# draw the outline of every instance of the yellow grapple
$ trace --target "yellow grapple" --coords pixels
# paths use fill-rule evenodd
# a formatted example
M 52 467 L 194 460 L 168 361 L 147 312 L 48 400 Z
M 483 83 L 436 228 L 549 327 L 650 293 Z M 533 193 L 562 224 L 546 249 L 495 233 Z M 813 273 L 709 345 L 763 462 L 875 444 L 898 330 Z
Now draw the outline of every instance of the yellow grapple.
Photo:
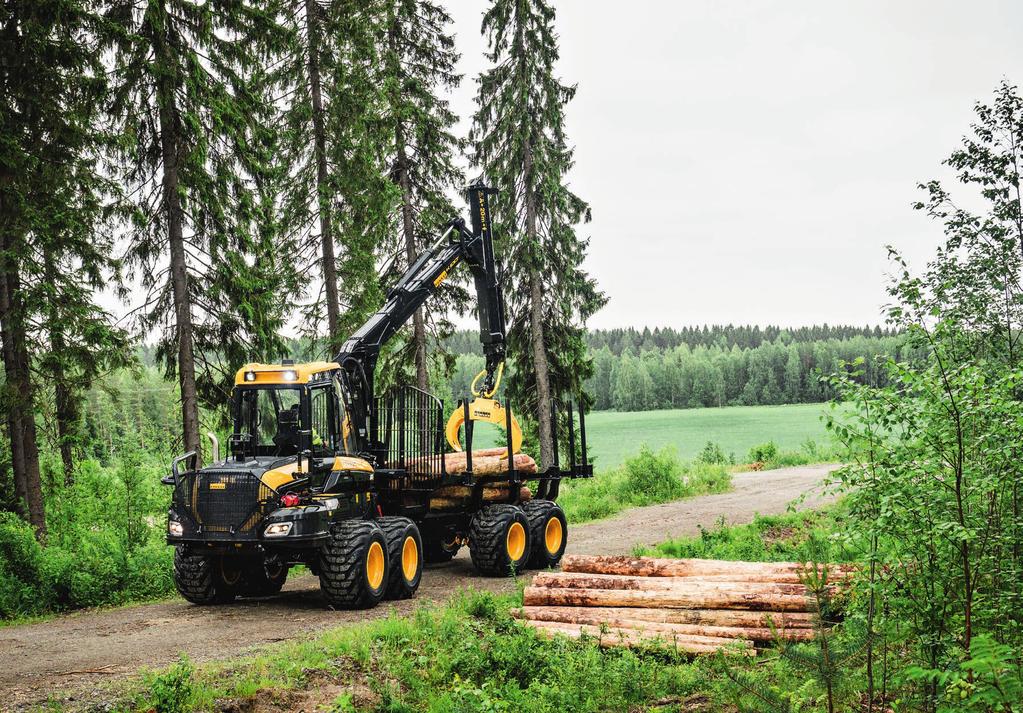
M 509 422 L 509 411 L 496 399 L 492 398 L 498 388 L 503 370 L 503 364 L 501 364 L 493 387 L 486 394 L 477 389 L 476 385 L 487 372 L 482 370 L 473 380 L 470 389 L 474 397 L 468 406 L 468 420 L 488 422 L 505 428 Z M 459 437 L 459 432 L 466 419 L 466 408 L 458 407 L 448 419 L 446 430 L 447 441 L 454 451 L 459 452 L 463 450 Z M 522 434 L 521 429 L 513 414 L 510 415 L 512 453 L 519 453 L 522 442 Z M 509 457 L 506 451 L 501 457 Z

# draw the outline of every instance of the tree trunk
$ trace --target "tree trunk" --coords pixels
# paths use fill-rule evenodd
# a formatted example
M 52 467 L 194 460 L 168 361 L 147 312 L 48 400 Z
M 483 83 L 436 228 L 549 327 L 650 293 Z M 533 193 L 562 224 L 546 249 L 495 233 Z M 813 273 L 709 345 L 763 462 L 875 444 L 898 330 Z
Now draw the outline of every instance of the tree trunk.
M 551 411 L 552 397 L 543 323 L 543 289 L 538 275 L 534 272 L 529 275 L 530 338 L 533 352 L 533 365 L 535 376 L 541 461 L 542 469 L 546 470 L 553 465 L 555 444 L 552 437 L 552 416 Z M 534 246 L 538 239 L 535 189 L 533 185 L 533 162 L 531 141 L 527 139 L 524 154 L 524 163 L 523 167 L 525 191 L 526 230 L 528 243 Z
M 62 314 L 60 300 L 55 298 L 48 307 L 48 322 L 52 364 L 50 375 L 53 381 L 58 449 L 60 454 L 64 472 L 64 483 L 67 487 L 73 484 L 75 475 L 74 468 L 73 446 L 77 432 L 78 409 L 73 392 L 68 382 L 63 360 L 66 354 L 66 345 L 61 327 Z M 44 256 L 46 277 L 52 284 L 56 277 L 57 265 L 50 251 L 45 251 Z
M 157 87 L 163 171 L 162 180 L 164 209 L 167 217 L 171 284 L 174 303 L 177 346 L 177 368 L 180 390 L 184 450 L 197 453 L 197 464 L 202 462 L 197 391 L 195 373 L 192 318 L 183 230 L 183 213 L 181 204 L 179 167 L 180 149 L 180 129 L 176 104 L 176 72 L 171 71 L 175 62 L 166 36 L 157 32 L 154 37 L 157 59 L 160 64 Z M 171 21 L 165 15 L 164 24 Z
M 336 259 L 335 255 L 331 207 L 331 197 L 329 192 L 324 115 L 321 84 L 319 56 L 320 50 L 320 21 L 319 14 L 322 10 L 315 0 L 305 0 L 307 39 L 307 72 L 312 106 L 313 144 L 316 166 L 317 196 L 321 236 L 321 268 L 324 284 L 328 324 L 328 340 L 332 349 L 339 346 L 340 307 Z
M 813 604 L 807 597 L 795 595 L 753 594 L 705 591 L 699 589 L 654 591 L 599 589 L 577 589 L 538 587 L 525 587 L 523 603 L 527 605 L 548 606 L 598 606 L 715 609 L 737 609 L 753 611 L 786 612 L 807 612 L 812 610 Z
M 418 252 L 415 240 L 415 220 L 411 186 L 409 178 L 408 161 L 405 151 L 404 126 L 399 120 L 396 124 L 395 135 L 397 152 L 396 173 L 395 177 L 401 192 L 402 231 L 404 239 L 407 265 L 411 266 L 415 260 Z M 413 316 L 413 338 L 416 375 L 418 388 L 428 392 L 429 382 L 427 356 L 427 343 L 424 314 L 421 308 L 416 310 Z
M 46 538 L 45 507 L 42 492 L 36 430 L 33 408 L 33 392 L 23 310 L 19 294 L 20 280 L 17 265 L 5 264 L 0 272 L 0 338 L 3 344 L 3 357 L 8 403 L 8 425 L 11 442 L 11 452 L 16 494 L 19 504 L 40 541 Z M 0 234 L 0 253 L 9 250 L 8 236 Z
M 683 624 L 715 627 L 774 628 L 780 631 L 798 630 L 813 633 L 814 615 L 808 613 L 756 612 L 740 610 L 611 607 L 592 607 L 582 608 L 570 607 L 524 606 L 520 610 L 526 618 L 539 619 L 549 619 L 562 616 L 572 616 L 574 612 L 581 612 L 605 620 L 626 619 L 668 624 Z

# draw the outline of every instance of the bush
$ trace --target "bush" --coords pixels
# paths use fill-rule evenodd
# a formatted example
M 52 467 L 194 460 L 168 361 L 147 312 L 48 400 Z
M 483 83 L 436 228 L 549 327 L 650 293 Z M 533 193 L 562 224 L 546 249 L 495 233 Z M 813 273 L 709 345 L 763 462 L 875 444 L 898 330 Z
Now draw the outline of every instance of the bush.
M 696 462 L 700 463 L 718 465 L 725 465 L 730 464 L 731 460 L 725 453 L 719 444 L 708 441 L 696 458 Z
M 638 455 L 626 460 L 624 467 L 626 483 L 631 501 L 664 501 L 680 497 L 685 494 L 685 488 L 680 476 L 682 468 L 674 448 L 666 447 L 655 453 L 644 443 Z
M 751 448 L 748 455 L 748 462 L 754 463 L 756 462 L 765 463 L 774 460 L 778 454 L 778 449 L 773 440 L 765 443 L 757 445 Z

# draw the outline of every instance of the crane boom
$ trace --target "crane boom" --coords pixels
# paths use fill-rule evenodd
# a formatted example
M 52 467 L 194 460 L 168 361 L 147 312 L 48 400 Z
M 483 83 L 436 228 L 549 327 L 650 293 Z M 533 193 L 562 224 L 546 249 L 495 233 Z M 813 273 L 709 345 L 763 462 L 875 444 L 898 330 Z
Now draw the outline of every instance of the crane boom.
M 489 196 L 495 192 L 480 180 L 467 189 L 471 215 L 471 230 L 466 227 L 464 218 L 450 220 L 441 236 L 415 260 L 388 292 L 385 304 L 344 342 L 335 359 L 345 373 L 353 401 L 355 423 L 368 425 L 373 405 L 375 368 L 381 349 L 435 292 L 460 262 L 465 262 L 472 272 L 477 297 L 481 344 L 486 362 L 483 390 L 490 391 L 495 387 L 498 371 L 505 358 L 506 342 L 504 299 L 494 253 Z

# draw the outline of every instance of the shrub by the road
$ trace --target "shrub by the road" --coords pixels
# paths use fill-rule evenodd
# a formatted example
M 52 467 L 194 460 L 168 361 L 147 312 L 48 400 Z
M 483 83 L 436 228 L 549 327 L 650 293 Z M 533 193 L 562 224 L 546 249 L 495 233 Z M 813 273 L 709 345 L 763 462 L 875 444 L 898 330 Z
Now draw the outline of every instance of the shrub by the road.
M 636 456 L 629 459 L 619 468 L 604 472 L 591 480 L 574 481 L 564 486 L 559 501 L 571 522 L 581 522 L 610 516 L 628 507 L 666 502 L 696 495 L 727 491 L 731 485 L 731 477 L 724 465 L 699 462 L 682 463 L 673 448 L 668 447 L 656 452 L 644 444 Z

